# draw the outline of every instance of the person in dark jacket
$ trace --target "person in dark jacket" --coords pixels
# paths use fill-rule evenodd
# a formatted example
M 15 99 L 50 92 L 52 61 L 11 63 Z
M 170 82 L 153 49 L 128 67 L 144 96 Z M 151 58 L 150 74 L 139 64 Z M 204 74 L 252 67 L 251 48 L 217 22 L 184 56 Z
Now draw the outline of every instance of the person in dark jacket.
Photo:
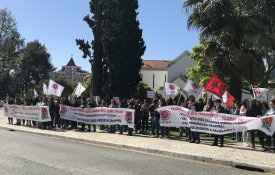
M 214 111 L 218 113 L 226 113 L 226 111 L 221 105 L 221 101 L 222 100 L 219 99 L 215 100 L 215 104 Z M 214 135 L 214 141 L 212 145 L 210 146 L 218 146 L 218 139 L 219 137 L 220 139 L 220 144 L 219 146 L 221 147 L 225 146 L 223 145 L 224 143 L 224 135 Z
M 246 115 L 247 116 L 251 117 L 255 117 L 262 116 L 262 112 L 260 108 L 257 104 L 258 104 L 258 101 L 256 99 L 252 99 L 254 100 L 251 100 L 251 104 L 249 109 L 247 110 Z M 252 142 L 251 148 L 255 149 L 255 130 L 251 130 L 247 132 L 250 132 L 251 138 L 251 144 Z M 264 145 L 261 133 L 259 133 L 259 139 L 262 146 L 263 149 L 264 147 Z
M 96 104 L 90 99 L 92 98 L 87 98 L 86 101 L 86 107 L 88 108 L 92 108 L 96 107 Z M 86 131 L 91 132 L 91 124 L 88 124 L 88 130 Z M 93 132 L 96 132 L 96 125 L 93 125 Z

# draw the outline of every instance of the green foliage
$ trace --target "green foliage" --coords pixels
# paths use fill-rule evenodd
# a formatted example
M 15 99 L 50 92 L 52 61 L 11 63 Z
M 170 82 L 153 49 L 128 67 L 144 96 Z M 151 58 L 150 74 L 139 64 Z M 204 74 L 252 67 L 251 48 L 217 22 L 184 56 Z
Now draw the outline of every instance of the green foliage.
M 15 69 L 15 74 L 18 79 L 18 83 L 22 85 L 23 90 L 31 89 L 42 81 L 49 79 L 52 76 L 55 69 L 51 63 L 50 55 L 47 51 L 46 47 L 39 42 L 39 41 L 35 40 L 35 41 L 27 43 L 27 46 L 23 49 L 22 54 L 22 59 L 20 63 L 18 68 Z
M 118 1 L 114 0 L 90 0 L 90 10 L 93 15 L 91 18 L 87 15 L 84 19 L 92 30 L 94 35 L 94 41 L 90 44 L 82 39 L 75 40 L 83 52 L 83 58 L 89 57 L 92 64 L 92 72 L 93 80 L 92 87 L 94 95 L 101 95 L 102 97 L 111 98 L 115 96 L 123 98 L 129 96 L 132 91 L 136 89 L 141 79 L 139 73 L 142 63 L 141 57 L 145 50 L 144 42 L 142 38 L 142 31 L 139 27 L 139 22 L 137 19 L 138 0 L 134 0 L 130 1 L 126 0 L 122 0 Z M 92 58 L 90 48 L 94 49 L 93 56 Z
M 62 96 L 71 96 L 69 95 L 73 94 L 74 90 L 75 86 L 76 88 L 77 82 L 75 82 L 69 83 L 62 79 L 54 79 L 52 80 L 59 84 L 63 86 L 64 87 L 64 91 L 62 92 Z
M 146 47 L 144 41 L 142 37 L 142 31 L 139 27 L 139 22 L 137 19 L 137 15 L 138 1 L 136 0 L 129 1 L 125 0 L 116 1 L 112 0 L 113 1 L 106 1 L 104 5 L 103 14 L 104 24 L 102 30 L 102 42 L 104 57 L 108 58 L 107 59 L 107 65 L 109 72 L 106 80 L 104 85 L 105 89 L 104 93 L 113 96 L 117 96 L 123 98 L 129 96 L 131 92 L 136 88 L 141 79 L 139 72 L 142 65 L 142 61 L 141 57 L 144 53 Z
M 274 41 L 274 35 L 271 37 L 274 32 L 274 18 L 272 19 L 274 15 L 274 5 L 272 6 L 271 0 L 246 0 L 241 2 L 236 0 L 206 1 L 201 1 L 187 0 L 184 5 L 187 10 L 191 12 L 188 21 L 189 28 L 195 28 L 200 30 L 200 36 L 203 41 L 203 49 L 199 50 L 197 55 L 194 57 L 200 57 L 200 60 L 204 62 L 207 61 L 213 70 L 213 74 L 217 74 L 224 75 L 224 78 L 228 80 L 231 92 L 236 99 L 240 99 L 241 97 L 242 80 L 251 84 L 258 85 L 262 83 L 267 74 L 263 59 L 272 52 L 274 52 L 274 46 L 270 47 Z M 200 64 L 189 73 L 194 78 L 199 79 L 203 83 L 201 79 L 203 77 L 209 76 L 208 71 L 204 76 L 201 71 L 205 71 Z M 264 44 L 267 49 L 262 49 L 261 41 L 268 41 L 269 38 L 272 41 L 268 44 Z
M 142 100 L 147 98 L 147 91 L 153 91 L 148 85 L 142 82 L 140 82 L 135 90 L 131 92 L 130 96 L 127 98 L 141 99 L 142 99 Z
M 6 9 L 0 9 L 0 73 L 4 71 L 9 71 L 15 67 L 16 67 L 18 62 L 20 61 L 19 56 L 21 48 L 23 47 L 24 41 L 21 37 L 17 30 L 17 24 L 10 11 Z

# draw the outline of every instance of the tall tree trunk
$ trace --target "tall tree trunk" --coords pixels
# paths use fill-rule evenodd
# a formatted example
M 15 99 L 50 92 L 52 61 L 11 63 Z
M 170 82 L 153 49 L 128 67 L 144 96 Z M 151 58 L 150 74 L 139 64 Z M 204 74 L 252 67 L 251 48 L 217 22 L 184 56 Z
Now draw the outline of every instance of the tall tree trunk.
M 92 96 L 101 96 L 102 94 L 102 51 L 101 37 L 102 25 L 102 20 L 101 13 L 102 9 L 100 4 L 99 6 L 98 0 L 96 0 L 95 3 L 95 13 L 96 23 L 94 37 L 94 50 L 93 55 L 94 57 L 92 65 L 92 79 L 91 84 L 92 92 Z
M 233 96 L 234 96 L 235 99 L 241 101 L 242 99 L 242 92 L 241 87 L 242 89 L 242 84 L 241 77 L 238 75 L 232 75 L 230 79 L 229 86 L 229 93 Z

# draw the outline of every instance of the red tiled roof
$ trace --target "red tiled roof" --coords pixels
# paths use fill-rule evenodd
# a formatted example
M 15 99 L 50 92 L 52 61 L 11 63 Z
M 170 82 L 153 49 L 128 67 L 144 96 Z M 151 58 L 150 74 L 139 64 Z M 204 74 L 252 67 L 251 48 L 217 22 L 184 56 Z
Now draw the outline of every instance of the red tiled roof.
M 172 61 L 162 60 L 143 60 L 143 63 L 142 68 L 149 69 L 167 69 L 169 64 Z

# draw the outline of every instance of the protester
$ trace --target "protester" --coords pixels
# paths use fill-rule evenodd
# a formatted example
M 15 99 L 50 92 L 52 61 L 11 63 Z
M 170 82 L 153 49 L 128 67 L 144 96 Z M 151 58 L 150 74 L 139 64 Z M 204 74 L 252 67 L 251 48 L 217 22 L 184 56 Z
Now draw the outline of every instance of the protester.
M 267 134 L 267 151 L 270 151 L 271 149 L 271 144 L 273 138 L 273 147 L 274 145 L 273 151 L 275 154 L 275 134 L 274 132 L 272 136 L 268 136 Z M 270 109 L 266 112 L 265 116 L 268 116 L 275 115 L 275 99 L 272 99 L 269 103 Z
M 144 134 L 148 134 L 148 127 L 149 113 L 148 106 L 149 108 L 148 101 L 145 99 L 142 105 L 141 106 L 140 110 L 141 114 L 141 133 Z
M 50 116 L 51 118 L 51 122 L 49 122 L 49 126 L 53 128 L 55 127 L 54 124 L 55 116 L 54 112 L 55 114 L 55 107 L 54 98 L 52 97 L 50 97 L 49 104 L 48 102 Z
M 126 103 L 128 102 L 124 99 L 122 99 L 120 104 L 120 108 L 128 108 L 129 104 Z M 118 130 L 120 130 L 120 134 L 124 134 L 122 133 L 127 131 L 127 125 L 120 125 L 120 129 Z
M 153 102 L 148 108 L 150 114 L 151 122 L 151 135 L 153 135 L 154 137 L 155 133 L 156 126 L 155 119 L 155 109 L 157 108 L 158 104 L 158 99 L 154 99 Z
M 96 107 L 96 104 L 90 99 L 92 98 L 87 98 L 86 101 L 87 104 L 86 105 L 87 108 L 92 108 Z M 91 124 L 88 124 L 88 130 L 86 131 L 91 132 Z M 93 125 L 93 132 L 96 132 L 96 125 Z
M 260 108 L 259 107 L 258 105 L 257 107 L 258 101 L 256 99 L 252 99 L 254 100 L 251 100 L 251 104 L 249 109 L 247 110 L 246 115 L 250 117 L 253 117 L 262 116 L 262 112 Z M 251 148 L 255 149 L 255 132 L 257 131 L 253 130 L 249 130 L 248 132 L 250 133 L 251 137 Z M 261 145 L 263 150 L 264 148 L 264 144 L 262 139 L 261 140 L 260 138 L 262 138 L 262 137 L 260 132 L 259 139 L 260 139 Z
M 199 111 L 201 109 L 203 109 L 203 107 L 201 107 L 203 105 L 205 104 L 203 103 L 200 105 L 200 109 L 199 109 L 199 105 L 198 104 L 195 100 L 195 97 L 194 96 L 190 96 L 189 98 L 188 109 L 195 111 Z M 191 131 L 189 127 L 189 141 L 190 143 L 194 143 L 199 144 L 200 142 L 200 140 L 199 133 L 195 131 Z
M 135 102 L 131 100 L 128 106 L 128 109 L 132 109 L 135 110 L 134 103 Z M 131 136 L 133 135 L 133 128 L 129 128 L 128 126 L 128 134 L 126 135 Z
M 245 131 L 244 130 L 242 134 L 243 142 L 244 146 L 251 146 L 251 137 L 250 132 Z M 249 106 L 249 103 L 247 99 L 245 99 L 242 103 L 242 105 L 240 109 L 240 115 L 242 116 L 246 116 L 247 111 Z
M 82 109 L 87 108 L 86 99 L 85 98 L 81 98 L 81 103 L 80 108 L 84 108 Z M 85 123 L 81 123 L 81 127 L 80 131 L 85 131 Z
M 20 97 L 15 97 L 15 105 L 21 105 L 22 103 L 22 101 Z M 16 118 L 16 125 L 21 125 L 21 119 Z
M 220 113 L 224 113 L 226 112 L 225 110 L 221 105 L 221 101 L 220 99 L 216 99 L 214 105 L 215 103 L 214 112 Z M 214 141 L 212 145 L 210 146 L 218 146 L 218 141 L 219 137 L 220 139 L 220 144 L 219 146 L 222 147 L 224 146 L 224 135 L 214 135 Z
M 111 101 L 111 103 L 109 107 L 110 108 L 117 108 L 118 107 L 116 102 L 113 98 Z M 116 132 L 116 128 L 115 125 L 110 125 L 109 128 L 110 128 L 108 132 L 109 133 L 115 133 Z
M 233 115 L 238 115 L 239 116 L 240 115 L 240 111 L 241 105 L 240 101 L 234 101 L 234 104 L 233 105 L 235 109 L 233 112 Z M 237 141 L 235 142 L 240 142 L 241 140 L 241 133 L 239 132 L 235 132 L 237 133 L 233 133 L 233 140 Z
M 204 106 L 203 111 L 206 112 L 212 112 L 214 109 L 214 104 L 212 100 L 213 99 L 208 99 L 207 102 L 208 103 Z
M 11 97 L 10 99 L 9 94 L 7 94 L 6 97 L 6 104 L 12 104 L 10 103 L 11 101 Z M 9 124 L 13 124 L 13 118 L 8 117 L 8 120 Z
M 158 103 L 158 107 L 155 108 L 155 113 L 154 115 L 155 119 L 156 131 L 156 135 L 157 133 L 156 137 L 159 137 L 159 134 L 161 134 L 161 138 L 165 137 L 164 136 L 164 129 L 160 124 L 160 115 L 158 111 L 157 112 L 157 108 L 161 107 L 166 106 L 166 102 L 165 99 L 160 99 Z
M 58 128 L 61 128 L 60 113 L 59 115 L 60 105 L 60 100 L 62 99 L 58 98 L 54 105 L 54 112 L 55 120 L 54 127 L 56 127 L 56 124 Z

